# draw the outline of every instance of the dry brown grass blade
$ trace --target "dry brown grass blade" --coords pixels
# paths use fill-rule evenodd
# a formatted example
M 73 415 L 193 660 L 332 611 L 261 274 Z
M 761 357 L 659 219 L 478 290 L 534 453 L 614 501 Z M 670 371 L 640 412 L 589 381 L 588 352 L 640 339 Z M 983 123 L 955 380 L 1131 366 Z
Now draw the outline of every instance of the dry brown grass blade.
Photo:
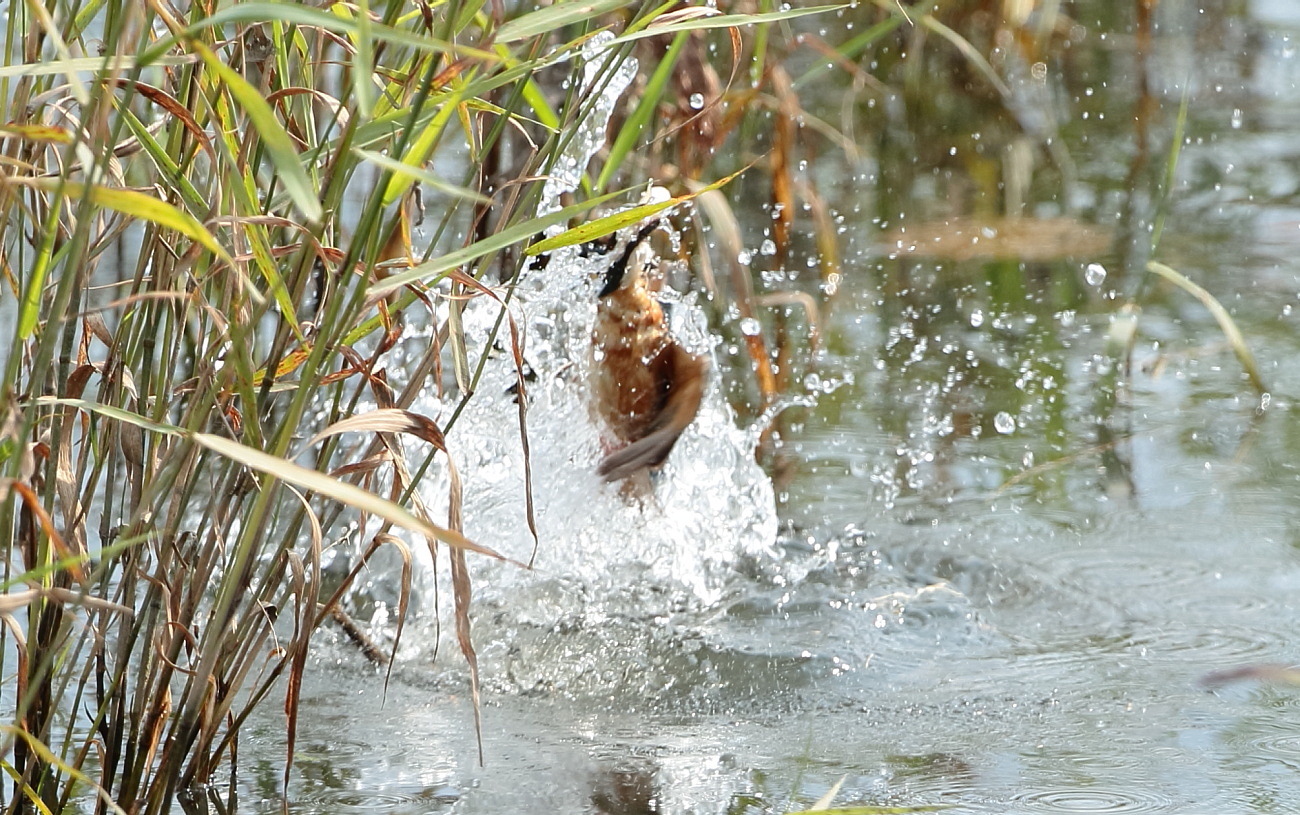
M 472 596 L 468 567 L 462 551 L 453 549 L 450 553 L 456 632 L 458 643 L 470 669 L 471 690 L 475 728 L 480 767 L 484 762 L 479 672 L 476 653 L 472 642 L 469 612 Z
M 473 709 L 480 764 L 483 760 L 482 730 L 479 675 L 476 652 L 472 642 L 469 613 L 472 597 L 472 589 L 468 567 L 462 549 L 449 547 L 448 552 L 451 566 L 454 612 L 458 644 L 470 669 Z M 453 530 L 463 530 L 463 487 L 457 470 L 449 457 L 448 462 L 449 488 L 448 525 Z M 394 481 L 394 491 L 408 492 L 412 479 L 404 458 L 398 450 L 390 448 L 397 476 Z M 416 514 L 424 518 L 429 518 L 428 510 L 418 492 L 410 490 Z M 431 536 L 426 536 L 431 558 L 437 563 L 437 540 Z M 409 572 L 403 572 L 407 580 L 403 590 L 409 583 Z
M 319 519 L 306 497 L 296 490 L 291 491 L 299 502 L 309 523 L 310 559 L 311 575 L 296 599 L 295 630 L 292 642 L 293 651 L 285 695 L 285 710 L 287 722 L 286 745 L 286 756 L 282 789 L 287 791 L 294 758 L 302 684 L 304 677 L 311 636 L 317 627 L 314 598 L 319 594 L 321 578 L 320 566 L 323 532 Z
M 0 480 L 0 495 L 8 489 L 18 493 L 26 507 L 39 524 L 60 559 L 60 563 L 68 563 L 67 570 L 80 583 L 84 583 L 85 577 L 79 562 L 87 557 L 84 553 L 72 551 L 55 527 L 53 520 L 44 509 L 38 495 L 27 484 L 12 480 Z M 29 563 L 25 564 L 26 570 L 38 569 L 40 564 Z
M 198 123 L 189 109 L 173 96 L 160 88 L 142 82 L 125 79 L 115 79 L 108 82 L 122 88 L 129 89 L 162 108 L 172 117 L 179 121 L 194 140 L 204 151 L 214 164 L 218 163 L 218 157 L 206 132 Z
M 316 434 L 307 441 L 307 446 L 311 446 L 330 436 L 352 432 L 405 433 L 427 442 L 445 454 L 448 453 L 443 432 L 432 419 L 406 410 L 394 408 L 384 408 L 344 419 L 329 426 Z
M 209 434 L 195 433 L 190 437 L 198 444 L 239 463 L 284 481 L 315 492 L 422 535 L 434 537 L 454 547 L 467 549 L 500 560 L 515 562 L 489 548 L 473 542 L 460 533 L 437 525 L 419 518 L 403 507 L 353 485 L 331 478 L 327 475 L 228 439 Z
M 511 339 L 511 350 L 516 372 L 516 396 L 521 446 L 524 463 L 526 513 L 527 524 L 534 542 L 528 563 L 529 569 L 533 566 L 539 545 L 539 538 L 536 526 L 531 465 L 531 458 L 527 430 L 527 393 L 522 350 L 524 345 L 520 330 L 512 315 L 508 317 Z
M 375 537 L 376 542 L 389 544 L 396 548 L 402 559 L 402 569 L 397 620 L 391 652 L 385 674 L 384 687 L 385 697 L 390 683 L 393 666 L 396 660 L 408 612 L 413 580 L 412 555 L 410 549 L 404 541 L 390 534 L 382 533 Z
M 59 588 L 32 588 L 25 590 L 0 594 L 0 615 L 8 615 L 31 604 L 38 599 L 52 601 L 60 605 L 79 606 L 96 610 L 115 612 L 121 614 L 130 615 L 134 612 L 131 608 L 106 600 Z

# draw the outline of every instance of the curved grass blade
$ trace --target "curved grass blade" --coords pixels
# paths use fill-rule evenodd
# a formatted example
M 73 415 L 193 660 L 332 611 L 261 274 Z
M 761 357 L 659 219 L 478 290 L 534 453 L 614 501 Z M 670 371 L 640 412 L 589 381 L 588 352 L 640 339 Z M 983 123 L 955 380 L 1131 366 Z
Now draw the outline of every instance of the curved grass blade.
M 56 60 L 0 66 L 0 79 L 102 71 L 111 74 L 124 73 L 145 64 L 163 67 L 173 67 L 186 65 L 198 61 L 192 56 L 161 56 L 146 63 L 143 57 L 83 57 L 64 60 Z
M 192 38 L 208 29 L 221 29 L 229 23 L 254 23 L 275 22 L 303 27 L 318 28 L 351 37 L 358 36 L 359 26 L 349 17 L 343 17 L 302 4 L 286 3 L 253 2 L 232 4 L 199 21 L 185 30 L 181 35 Z M 497 57 L 491 52 L 372 22 L 369 34 L 373 42 L 407 47 L 425 53 L 448 53 L 494 63 Z M 163 37 L 152 47 L 138 58 L 140 64 L 157 64 L 170 57 L 163 56 L 178 43 L 177 37 Z M 99 59 L 86 70 L 96 70 L 104 61 Z
M 463 94 L 459 91 L 454 91 L 443 100 L 432 120 L 411 143 L 410 147 L 399 163 L 413 169 L 422 167 L 434 150 L 447 123 L 460 104 Z M 383 206 L 389 206 L 406 194 L 413 182 L 411 173 L 395 172 L 389 175 L 383 198 Z
M 30 186 L 48 192 L 56 192 L 69 199 L 86 200 L 95 205 L 111 209 L 132 217 L 143 219 L 173 230 L 192 239 L 226 263 L 234 265 L 232 259 L 211 233 L 193 216 L 157 198 L 138 191 L 94 185 L 54 178 L 11 178 L 11 182 Z
M 986 58 L 965 38 L 927 13 L 920 18 L 922 25 L 938 34 L 956 48 L 997 90 L 1004 98 L 1011 97 L 1011 91 Z
M 95 797 L 99 799 L 101 809 L 121 815 L 127 814 L 113 799 L 110 793 L 99 784 L 88 774 L 64 761 L 58 756 L 44 743 L 23 728 L 6 724 L 0 726 L 0 732 L 11 742 L 18 739 L 25 741 L 29 749 L 38 756 L 43 763 L 53 767 L 94 791 Z M 39 797 L 32 797 L 29 802 L 36 804 L 41 809 L 48 812 Z M 12 766 L 4 762 L 5 772 L 11 772 Z
M 171 425 L 158 423 L 126 410 L 85 400 L 41 397 L 36 400 L 38 404 L 71 406 L 158 433 L 184 438 L 235 462 L 283 481 L 351 506 L 415 533 L 438 539 L 455 548 L 469 550 L 500 560 L 514 562 L 489 548 L 475 543 L 459 533 L 422 520 L 402 506 L 348 483 L 230 439 L 209 434 L 193 432 Z
M 421 167 L 412 165 L 377 152 L 357 148 L 353 151 L 363 159 L 393 173 L 421 183 L 449 196 L 486 204 L 491 203 L 491 198 L 466 187 L 450 183 Z
M 719 189 L 753 166 L 752 164 L 724 178 L 699 189 L 664 201 L 641 205 L 587 222 L 564 232 L 531 245 L 525 251 L 525 255 L 532 256 L 565 247 L 585 243 L 613 233 L 624 227 L 640 222 L 654 215 L 691 200 L 702 194 Z
M 1169 266 L 1152 260 L 1146 265 L 1148 271 L 1167 280 L 1195 297 L 1209 310 L 1221 329 L 1256 391 L 1261 394 L 1268 392 L 1253 355 L 1230 314 L 1211 293 Z
M 769 23 L 811 15 L 828 13 L 851 7 L 851 3 L 847 3 L 763 13 L 743 14 L 729 14 L 681 20 L 660 25 L 651 24 L 644 28 L 629 31 L 611 41 L 612 45 L 660 35 L 680 32 L 743 26 Z
M 523 15 L 505 23 L 498 29 L 494 38 L 494 42 L 505 44 L 549 33 L 561 27 L 583 22 L 604 13 L 626 6 L 625 0 L 598 0 L 591 2 L 584 0 L 578 0 L 574 2 L 561 2 Z
M 563 208 L 554 212 L 522 222 L 464 248 L 420 264 L 404 272 L 390 276 L 372 286 L 368 293 L 370 297 L 381 297 L 392 291 L 417 281 L 433 279 L 452 269 L 532 237 L 548 227 L 568 220 L 624 193 L 620 190 Z

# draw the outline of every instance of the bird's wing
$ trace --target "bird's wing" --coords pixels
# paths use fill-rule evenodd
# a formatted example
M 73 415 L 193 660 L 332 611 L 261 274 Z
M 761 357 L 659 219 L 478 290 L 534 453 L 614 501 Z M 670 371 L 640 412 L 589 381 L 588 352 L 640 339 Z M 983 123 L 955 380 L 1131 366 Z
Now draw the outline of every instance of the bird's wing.
M 643 468 L 658 466 L 665 461 L 680 435 L 696 417 L 702 400 L 707 364 L 705 357 L 694 355 L 674 343 L 672 347 L 673 361 L 673 385 L 662 410 L 646 436 L 607 456 L 598 465 L 597 472 L 607 481 L 620 480 Z

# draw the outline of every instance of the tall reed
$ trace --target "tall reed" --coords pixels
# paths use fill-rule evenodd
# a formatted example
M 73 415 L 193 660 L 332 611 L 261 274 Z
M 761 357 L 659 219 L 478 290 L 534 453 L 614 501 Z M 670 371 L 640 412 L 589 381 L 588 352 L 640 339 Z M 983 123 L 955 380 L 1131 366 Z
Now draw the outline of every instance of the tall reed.
M 301 684 L 314 634 L 335 614 L 357 571 L 329 584 L 322 571 L 322 549 L 348 529 L 382 528 L 359 546 L 359 566 L 379 547 L 424 544 L 450 560 L 461 649 L 473 667 L 466 552 L 495 555 L 460 534 L 456 494 L 449 519 L 431 519 L 411 487 L 414 471 L 394 437 L 407 433 L 443 456 L 442 427 L 405 409 L 421 387 L 440 387 L 444 359 L 457 398 L 469 400 L 475 379 L 457 317 L 460 298 L 490 294 L 507 303 L 525 243 L 546 227 L 573 221 L 607 196 L 596 196 L 545 216 L 535 215 L 543 180 L 593 101 L 581 84 L 582 49 L 599 27 L 619 33 L 602 58 L 607 74 L 652 39 L 681 50 L 704 30 L 791 19 L 806 10 L 726 16 L 612 2 L 562 2 L 506 19 L 498 3 L 191 4 L 183 14 L 167 3 L 62 0 L 9 5 L 0 93 L 5 102 L 0 234 L 4 281 L 0 328 L 9 336 L 0 383 L 0 534 L 4 551 L 0 669 L 7 723 L 0 727 L 0 765 L 13 781 L 8 810 L 54 812 L 90 799 L 100 811 L 166 812 L 182 790 L 217 789 L 237 752 L 241 725 L 258 705 L 278 697 L 288 713 L 288 777 Z M 384 359 L 416 312 L 444 315 L 426 359 L 413 371 L 389 372 Z M 659 125 L 621 140 L 604 161 L 598 188 L 642 180 L 649 170 L 636 162 Z M 671 95 L 661 75 L 632 108 L 643 126 Z M 355 431 L 375 440 L 360 460 L 337 461 L 336 438 Z M 694 69 L 713 111 L 721 102 L 696 54 Z

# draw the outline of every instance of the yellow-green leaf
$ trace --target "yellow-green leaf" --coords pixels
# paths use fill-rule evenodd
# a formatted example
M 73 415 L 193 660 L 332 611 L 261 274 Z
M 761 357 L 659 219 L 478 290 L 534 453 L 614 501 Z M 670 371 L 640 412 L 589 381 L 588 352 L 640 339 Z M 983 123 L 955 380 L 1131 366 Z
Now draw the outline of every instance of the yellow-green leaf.
M 497 43 L 509 43 L 548 33 L 562 27 L 581 22 L 627 5 L 625 0 L 578 0 L 578 2 L 560 2 L 523 15 L 502 25 L 497 31 L 493 40 Z
M 11 179 L 15 183 L 24 183 L 41 190 L 59 193 L 70 199 L 87 200 L 92 204 L 114 210 L 130 216 L 146 220 L 176 231 L 192 239 L 227 263 L 233 263 L 229 255 L 210 232 L 193 216 L 153 196 L 134 190 L 93 185 L 53 178 L 23 179 Z
M 441 106 L 430 123 L 420 132 L 402 158 L 400 162 L 412 168 L 421 167 L 432 153 L 448 120 L 455 111 L 461 98 L 460 92 L 454 92 L 441 102 Z M 385 206 L 390 205 L 405 194 L 413 182 L 409 174 L 394 174 L 390 175 L 384 194 L 383 202 Z
M 694 192 L 687 193 L 664 201 L 638 206 L 587 222 L 553 237 L 545 239 L 527 247 L 525 254 L 531 256 L 565 247 L 589 242 L 613 233 L 620 229 L 643 220 L 694 198 L 706 192 L 721 188 L 749 168 L 748 167 Z
M 386 278 L 369 289 L 368 294 L 373 297 L 378 297 L 416 281 L 433 279 L 445 272 L 516 243 L 523 241 L 552 225 L 561 223 L 623 193 L 618 191 L 525 221 L 468 246 L 416 266 L 406 271 Z

